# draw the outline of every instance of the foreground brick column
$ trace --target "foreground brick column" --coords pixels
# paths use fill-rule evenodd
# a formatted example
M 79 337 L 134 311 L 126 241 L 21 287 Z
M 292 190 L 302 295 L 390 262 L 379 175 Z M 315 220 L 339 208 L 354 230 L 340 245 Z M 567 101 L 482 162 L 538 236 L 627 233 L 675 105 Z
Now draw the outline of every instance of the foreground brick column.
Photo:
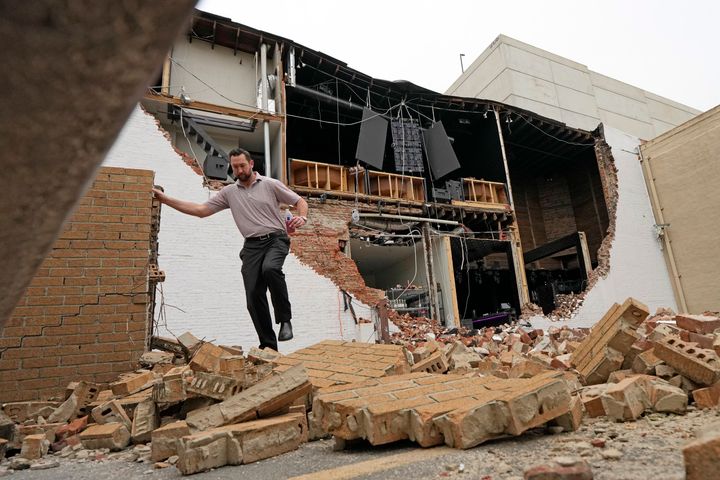
M 153 175 L 151 171 L 107 167 L 100 169 L 91 188 L 82 199 L 6 324 L 0 335 L 0 402 L 45 399 L 61 393 L 70 381 L 108 382 L 116 379 L 118 373 L 130 370 L 144 350 L 148 301 L 148 273 Z

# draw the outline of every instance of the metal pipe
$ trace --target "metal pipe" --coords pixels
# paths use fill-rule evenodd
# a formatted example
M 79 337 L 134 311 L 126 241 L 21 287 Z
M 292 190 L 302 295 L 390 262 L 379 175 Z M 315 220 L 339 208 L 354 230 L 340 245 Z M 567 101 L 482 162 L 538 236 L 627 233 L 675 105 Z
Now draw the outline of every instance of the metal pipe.
M 265 155 L 265 175 L 271 178 L 272 174 L 271 170 L 270 151 L 270 143 L 269 122 L 265 120 L 263 123 L 264 143 Z
M 260 50 L 261 56 L 260 60 L 261 66 L 261 103 L 262 109 L 265 113 L 269 113 L 268 110 L 268 95 L 267 72 L 267 45 L 263 43 Z
M 383 221 L 371 220 L 365 220 L 367 221 L 356 222 L 352 225 L 387 231 L 405 231 L 410 230 L 414 227 L 409 224 L 404 224 L 397 222 L 391 222 L 387 220 Z
M 498 109 L 493 109 L 496 119 L 497 127 L 498 131 L 505 174 L 507 180 L 508 196 L 513 213 L 514 211 L 514 202 L 509 171 L 505 146 L 504 137 L 502 131 L 500 120 L 500 115 Z
M 338 104 L 348 108 L 357 110 L 362 112 L 364 108 L 363 106 L 357 105 L 349 101 L 337 98 L 337 97 L 306 87 L 299 85 L 295 85 L 291 87 L 297 92 L 324 102 L 333 106 L 334 107 Z
M 688 311 L 684 289 L 681 280 L 668 231 L 663 229 L 662 239 L 665 250 L 667 253 L 667 262 L 670 266 L 673 283 L 675 287 L 675 296 L 679 307 L 684 313 Z M 651 203 L 658 225 L 665 225 L 665 221 L 658 193 L 655 186 L 653 174 L 649 160 L 644 158 L 641 148 L 638 145 L 638 155 L 645 174 L 646 182 L 651 198 Z
M 288 81 L 289 86 L 296 87 L 296 76 L 295 55 L 295 51 L 294 46 L 291 46 L 289 52 L 289 76 L 288 74 L 289 83 Z
M 262 42 L 260 51 L 261 55 L 261 86 L 262 108 L 263 112 L 269 113 L 268 87 L 267 72 L 267 44 L 263 43 Z M 271 157 L 269 131 L 269 124 L 267 120 L 263 120 L 265 166 L 265 175 L 271 178 Z
M 526 273 L 523 261 L 522 246 L 519 235 L 519 228 L 517 225 L 517 218 L 513 218 L 513 225 L 509 232 L 511 240 L 511 253 L 518 291 L 518 295 L 520 303 L 520 308 L 530 302 L 530 298 Z M 495 115 L 499 138 L 508 191 L 508 197 L 512 212 L 515 212 L 513 195 L 504 138 L 502 131 L 499 110 L 493 109 Z
M 361 218 L 378 218 L 398 220 L 421 222 L 426 223 L 430 223 L 461 226 L 461 224 L 456 221 L 445 220 L 428 218 L 407 216 L 401 215 L 391 215 L 375 213 L 363 213 L 359 213 Z

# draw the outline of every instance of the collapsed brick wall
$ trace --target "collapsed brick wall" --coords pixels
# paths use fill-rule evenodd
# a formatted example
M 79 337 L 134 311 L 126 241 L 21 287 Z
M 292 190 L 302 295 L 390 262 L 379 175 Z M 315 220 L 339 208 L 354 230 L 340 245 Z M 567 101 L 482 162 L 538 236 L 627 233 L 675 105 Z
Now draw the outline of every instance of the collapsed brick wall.
M 103 167 L 71 217 L 2 331 L 0 339 L 0 402 L 44 399 L 61 395 L 69 381 L 85 380 L 102 383 L 115 380 L 118 374 L 132 369 L 145 347 L 148 299 L 148 266 L 150 239 L 153 171 Z
M 588 281 L 587 291 L 595 285 L 599 279 L 607 277 L 610 270 L 610 252 L 613 240 L 615 239 L 618 199 L 618 173 L 612 153 L 612 149 L 605 140 L 598 140 L 595 145 L 595 149 L 602 188 L 607 210 L 608 224 L 607 230 L 597 251 L 597 259 L 598 265 L 589 276 Z
M 355 262 L 341 251 L 339 245 L 340 240 L 349 241 L 348 225 L 354 204 L 348 201 L 327 199 L 324 203 L 314 199 L 308 199 L 309 206 L 308 225 L 298 230 L 292 237 L 291 252 L 304 264 L 308 265 L 319 274 L 329 278 L 335 285 L 351 294 L 356 299 L 369 306 L 373 306 L 386 296 L 384 292 L 367 286 L 359 271 Z

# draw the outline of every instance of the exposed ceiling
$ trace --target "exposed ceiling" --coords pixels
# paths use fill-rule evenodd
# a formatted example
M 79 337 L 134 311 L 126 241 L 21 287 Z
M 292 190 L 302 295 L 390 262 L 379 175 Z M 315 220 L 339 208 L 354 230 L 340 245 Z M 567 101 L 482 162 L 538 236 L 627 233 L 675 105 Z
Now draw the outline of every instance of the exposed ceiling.
M 352 257 L 361 272 L 366 272 L 376 274 L 382 274 L 383 270 L 391 269 L 395 265 L 417 255 L 420 261 L 424 263 L 422 255 L 422 246 L 419 241 L 415 248 L 415 255 L 413 252 L 413 247 L 409 246 L 386 245 L 384 246 L 377 245 L 358 239 L 351 239 L 350 242 Z

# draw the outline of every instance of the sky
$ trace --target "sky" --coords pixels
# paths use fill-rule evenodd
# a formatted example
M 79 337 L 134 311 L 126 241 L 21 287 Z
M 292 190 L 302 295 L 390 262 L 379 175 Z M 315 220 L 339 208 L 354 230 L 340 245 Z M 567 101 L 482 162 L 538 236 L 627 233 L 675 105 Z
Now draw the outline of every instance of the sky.
M 360 2 L 313 0 L 296 1 L 288 0 L 259 1 L 221 0 L 199 0 L 198 9 L 231 18 L 236 22 L 286 38 L 346 62 L 350 67 L 376 78 L 390 80 L 404 80 L 443 93 L 461 73 L 460 53 L 466 69 L 500 33 L 585 65 L 591 70 L 703 111 L 720 104 L 720 2 L 713 0 L 602 0 L 505 0 L 444 0 L 367 0 Z

